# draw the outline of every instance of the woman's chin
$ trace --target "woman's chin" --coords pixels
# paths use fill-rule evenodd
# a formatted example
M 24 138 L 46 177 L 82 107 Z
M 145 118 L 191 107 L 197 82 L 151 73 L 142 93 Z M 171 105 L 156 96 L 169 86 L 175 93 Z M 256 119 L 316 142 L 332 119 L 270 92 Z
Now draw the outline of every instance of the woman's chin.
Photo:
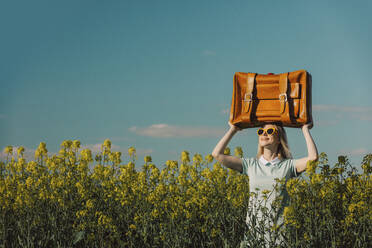
M 265 141 L 260 141 L 260 146 L 265 148 L 266 147 L 272 147 L 274 144 L 274 142 L 269 140 Z
M 272 144 L 270 143 L 272 142 L 265 141 L 261 141 L 260 144 L 261 147 L 266 147 Z

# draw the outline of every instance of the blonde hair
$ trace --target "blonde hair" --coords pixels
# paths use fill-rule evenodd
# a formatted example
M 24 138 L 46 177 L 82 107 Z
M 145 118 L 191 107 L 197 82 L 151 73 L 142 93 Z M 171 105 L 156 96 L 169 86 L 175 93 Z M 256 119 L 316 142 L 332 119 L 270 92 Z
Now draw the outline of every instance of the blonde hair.
M 280 143 L 279 143 L 277 152 L 279 160 L 292 158 L 292 155 L 290 151 L 287 139 L 286 131 L 285 130 L 280 123 L 267 123 L 261 126 L 262 127 L 263 127 L 268 124 L 273 125 L 278 131 L 278 135 Z M 257 158 L 261 158 L 260 157 L 263 153 L 264 148 L 258 143 L 258 144 Z

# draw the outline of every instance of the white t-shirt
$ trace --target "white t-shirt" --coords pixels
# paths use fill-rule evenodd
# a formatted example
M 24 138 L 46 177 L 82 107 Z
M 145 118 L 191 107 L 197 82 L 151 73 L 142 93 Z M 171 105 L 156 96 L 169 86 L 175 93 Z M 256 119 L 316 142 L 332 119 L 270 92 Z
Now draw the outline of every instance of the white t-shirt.
M 290 178 L 298 176 L 294 163 L 294 159 L 287 159 L 281 160 L 277 157 L 271 161 L 267 161 L 262 155 L 259 159 L 255 158 L 242 158 L 242 165 L 243 169 L 242 174 L 248 175 L 249 181 L 250 192 L 254 192 L 258 193 L 258 200 L 263 200 L 262 193 L 261 195 L 262 190 L 269 190 L 273 193 L 268 194 L 268 198 L 266 201 L 266 206 L 270 211 L 272 202 L 278 194 L 274 191 L 273 191 L 275 183 L 276 183 L 275 178 L 281 179 L 286 178 L 286 182 Z M 278 192 L 280 196 L 284 196 L 279 214 L 283 212 L 284 207 L 289 203 L 289 197 L 287 192 L 284 188 L 284 190 Z M 246 221 L 248 224 L 249 218 L 249 213 L 248 211 Z M 256 213 L 259 215 L 261 213 Z

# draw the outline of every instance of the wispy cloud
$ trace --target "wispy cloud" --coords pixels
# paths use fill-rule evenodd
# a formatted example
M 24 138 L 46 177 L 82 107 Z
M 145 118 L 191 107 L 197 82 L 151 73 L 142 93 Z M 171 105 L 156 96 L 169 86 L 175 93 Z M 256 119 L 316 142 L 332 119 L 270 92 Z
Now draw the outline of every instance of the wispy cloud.
M 5 119 L 6 117 L 6 115 L 2 114 L 0 114 L 0 119 Z
M 94 156 L 98 153 L 101 152 L 101 145 L 103 144 L 90 144 L 86 145 L 83 145 L 79 150 L 80 153 L 83 149 L 88 149 L 92 151 L 92 153 Z M 35 158 L 35 153 L 36 149 L 32 149 L 25 147 L 24 156 L 27 162 L 28 161 L 33 161 Z M 154 153 L 154 149 L 138 148 L 135 147 L 137 156 L 145 156 Z M 119 146 L 111 144 L 111 151 L 118 151 L 122 152 L 122 157 L 120 158 L 125 159 L 123 156 L 129 156 L 128 152 L 128 148 L 123 148 Z M 6 162 L 7 158 L 7 156 L 9 160 L 12 156 L 8 157 L 4 152 L 5 147 L 3 147 L 0 152 L 0 161 Z M 20 146 L 13 146 L 13 157 L 17 159 L 18 153 L 17 155 L 17 150 Z M 59 153 L 48 151 L 48 156 L 50 157 Z
M 97 141 L 102 140 L 104 140 L 108 138 L 111 142 L 127 142 L 136 141 L 133 138 L 127 137 L 113 136 L 115 137 L 102 137 L 97 139 Z M 102 142 L 103 144 L 103 141 Z
M 361 155 L 365 155 L 372 152 L 372 151 L 370 151 L 365 148 L 356 148 L 358 149 L 354 149 L 346 150 L 347 149 L 341 150 L 340 149 L 339 154 L 343 154 L 352 156 Z
M 216 52 L 211 50 L 203 50 L 202 53 L 203 56 L 215 56 L 216 54 Z
M 361 115 L 357 115 L 357 116 L 360 120 L 371 121 L 372 121 L 372 114 L 368 115 L 359 114 Z
M 100 144 L 90 144 L 81 146 L 80 150 L 84 149 L 88 149 L 92 151 L 93 153 L 97 153 L 101 152 L 101 149 L 103 142 Z M 111 151 L 119 151 L 124 150 L 121 147 L 113 144 L 111 144 Z
M 128 129 L 132 132 L 142 136 L 145 136 L 161 138 L 175 138 L 202 137 L 219 137 L 223 134 L 224 130 L 219 128 L 205 127 L 198 127 L 180 126 L 176 126 L 165 124 L 154 124 L 150 126 L 142 128 L 134 126 Z
M 26 160 L 27 161 L 34 160 L 35 150 L 37 149 L 31 149 L 23 146 L 25 150 L 24 151 L 24 157 Z M 0 152 L 0 160 L 5 162 L 8 156 L 4 152 L 5 147 L 3 147 Z M 20 146 L 13 146 L 13 157 L 17 158 L 18 154 L 17 151 L 19 147 Z M 50 154 L 49 151 L 48 154 Z
M 324 112 L 336 115 L 334 116 L 340 119 L 346 118 L 350 118 L 365 121 L 372 121 L 372 107 L 349 106 L 330 105 L 314 105 L 313 107 L 313 111 L 318 112 Z
M 91 153 L 97 153 L 101 152 L 101 148 L 102 144 L 89 144 L 91 145 L 82 146 L 81 149 L 89 149 L 93 152 Z M 154 152 L 154 150 L 153 149 L 149 149 L 139 148 L 134 147 L 136 150 L 136 154 L 139 155 L 148 155 Z M 119 151 L 123 153 L 121 154 L 125 154 L 128 155 L 128 148 L 124 148 L 113 144 L 111 144 L 111 151 L 116 152 L 114 151 Z
M 337 120 L 314 120 L 313 123 L 314 121 L 314 125 L 321 126 L 329 126 L 338 124 L 341 121 Z
M 154 150 L 152 149 L 146 149 L 138 148 L 140 149 L 135 148 L 136 150 L 136 154 L 139 155 L 143 156 L 144 155 L 148 155 L 154 153 Z
M 329 105 L 314 105 L 313 108 L 314 111 L 324 111 L 328 112 L 333 111 L 337 112 L 354 113 L 364 113 L 372 115 L 372 107 L 367 107 L 351 106 L 347 106 Z
M 93 154 L 97 154 L 97 153 L 101 152 L 101 147 L 103 143 L 102 141 L 102 143 L 92 144 L 81 146 L 80 151 L 83 149 L 87 149 L 91 150 Z M 127 147 L 123 147 L 116 145 L 115 146 L 112 142 L 111 147 L 111 151 L 115 152 L 119 151 L 124 155 L 128 155 L 128 152 L 129 146 Z M 148 155 L 154 153 L 154 149 L 142 148 L 138 148 L 134 146 L 134 147 L 136 150 L 136 154 L 140 156 L 144 155 Z M 117 138 L 120 140 L 122 140 L 123 139 Z M 123 140 L 126 140 L 125 137 Z M 110 139 L 111 141 L 114 139 Z

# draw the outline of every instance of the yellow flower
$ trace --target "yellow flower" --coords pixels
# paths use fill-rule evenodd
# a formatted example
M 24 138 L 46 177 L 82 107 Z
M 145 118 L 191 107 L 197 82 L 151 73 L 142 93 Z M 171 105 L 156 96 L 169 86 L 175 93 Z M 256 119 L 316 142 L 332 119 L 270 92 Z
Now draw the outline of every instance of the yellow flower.
M 213 162 L 213 158 L 214 159 L 212 155 L 210 154 L 208 154 L 205 158 L 205 160 L 208 162 L 206 163 L 210 163 Z
M 136 151 L 137 150 L 133 147 L 131 147 L 128 149 L 128 153 L 130 157 L 134 155 L 135 155 Z
M 111 141 L 108 139 L 106 139 L 103 144 L 103 146 L 109 149 L 111 149 Z
M 338 156 L 338 162 L 342 164 L 344 164 L 346 161 L 346 156 Z
M 151 156 L 145 156 L 144 159 L 145 163 L 152 162 L 152 160 Z
M 304 238 L 307 242 L 308 240 L 309 242 L 310 238 L 306 232 L 304 234 Z
M 324 176 L 320 174 L 314 174 L 311 179 L 311 183 L 314 184 L 316 184 L 322 182 L 324 178 Z
M 243 152 L 241 147 L 236 147 L 234 150 L 234 155 L 241 158 L 242 156 L 243 158 Z
M 28 177 L 26 180 L 26 184 L 28 188 L 31 188 L 32 184 L 33 186 L 33 182 L 34 182 L 32 177 Z
M 19 156 L 22 155 L 23 155 L 25 148 L 22 146 L 20 146 L 17 150 L 17 152 Z
M 129 162 L 127 165 L 128 170 L 130 171 L 134 170 L 135 164 L 133 162 Z
M 4 153 L 8 154 L 12 154 L 13 152 L 13 147 L 12 146 L 8 146 L 4 149 Z
M 310 175 L 314 173 L 315 173 L 315 171 L 317 167 L 317 163 L 318 162 L 309 160 L 307 163 L 306 170 L 306 172 Z
M 96 217 L 97 215 L 99 216 L 98 219 L 98 224 L 106 228 L 114 229 L 115 228 L 112 224 L 112 218 L 109 217 L 101 212 L 96 212 Z
M 44 156 L 48 151 L 46 148 L 46 143 L 44 142 L 40 142 L 38 149 L 39 151 L 40 149 L 40 151 Z
M 285 220 L 285 224 L 287 225 L 289 224 L 294 225 L 298 228 L 299 228 L 299 224 L 296 220 L 294 214 L 295 214 L 294 211 L 293 207 L 289 206 L 284 208 L 284 211 L 283 215 Z
M 339 173 L 337 174 L 342 174 L 344 172 L 344 168 L 338 168 L 337 172 Z
M 72 143 L 72 141 L 70 140 L 66 140 L 62 142 L 61 147 L 63 147 L 67 149 L 71 147 Z
M 87 210 L 81 210 L 76 212 L 76 215 L 79 219 L 79 217 L 83 217 L 87 215 Z
M 133 220 L 137 223 L 138 222 L 140 221 L 141 217 L 138 215 L 136 215 Z
M 266 195 L 267 194 L 271 192 L 270 190 L 262 190 L 262 194 Z
M 320 191 L 321 198 L 325 198 L 327 196 L 328 190 L 324 188 L 321 188 Z
M 276 231 L 279 227 L 278 225 L 274 224 L 271 228 L 272 231 Z
M 60 149 L 59 152 L 60 155 L 65 156 L 66 154 L 66 150 L 64 149 Z
M 90 199 L 86 201 L 86 206 L 88 209 L 92 209 L 94 206 L 94 204 L 92 200 Z
M 97 162 L 102 160 L 102 156 L 98 154 L 95 156 L 95 159 Z
M 165 231 L 163 234 L 162 233 L 160 237 L 161 239 L 163 242 L 166 238 Z
M 157 218 L 159 215 L 159 211 L 156 209 L 154 209 L 151 213 L 151 215 L 155 218 Z
M 166 166 L 170 169 L 174 169 L 178 168 L 178 162 L 174 160 L 167 160 L 166 162 Z
M 186 174 L 188 171 L 188 166 L 184 164 L 181 164 L 180 169 L 179 170 L 180 174 Z
M 91 150 L 87 149 L 83 149 L 85 150 L 82 150 L 80 154 L 82 159 L 88 162 L 92 162 L 93 161 L 92 157 L 92 153 Z
M 212 174 L 209 168 L 206 168 L 202 170 L 201 174 L 204 178 L 209 179 L 211 180 L 212 178 Z
M 75 140 L 74 142 L 73 140 L 72 147 L 74 148 L 80 149 L 78 148 L 80 148 L 80 144 L 81 144 L 79 140 Z
M 187 163 L 190 162 L 189 153 L 190 152 L 184 151 L 181 153 L 181 160 L 183 163 Z
M 160 174 L 160 173 L 159 169 L 155 167 L 151 172 L 150 180 L 153 180 L 158 178 Z
M 36 172 L 37 163 L 35 161 L 31 161 L 27 163 L 26 170 L 35 174 L 36 174 L 37 170 Z
M 230 148 L 228 147 L 227 146 L 224 150 L 224 154 L 226 155 L 230 155 Z
M 190 175 L 193 181 L 197 181 L 199 177 L 197 176 L 199 175 L 197 171 L 193 166 L 190 172 Z
M 219 233 L 220 231 L 214 228 L 212 228 L 211 235 L 211 237 L 216 237 Z
M 184 212 L 186 216 L 187 219 L 191 219 L 192 215 L 192 213 L 188 210 L 185 209 Z
M 40 150 L 36 149 L 38 150 L 35 150 L 35 153 L 34 156 L 36 160 L 39 156 L 40 158 L 41 152 L 40 154 Z
M 120 160 L 121 154 L 121 152 L 115 152 L 113 156 L 114 156 L 114 162 L 118 164 L 121 163 L 121 158 Z
M 202 156 L 199 154 L 195 154 L 193 158 L 193 162 L 197 164 L 200 164 L 203 160 Z

